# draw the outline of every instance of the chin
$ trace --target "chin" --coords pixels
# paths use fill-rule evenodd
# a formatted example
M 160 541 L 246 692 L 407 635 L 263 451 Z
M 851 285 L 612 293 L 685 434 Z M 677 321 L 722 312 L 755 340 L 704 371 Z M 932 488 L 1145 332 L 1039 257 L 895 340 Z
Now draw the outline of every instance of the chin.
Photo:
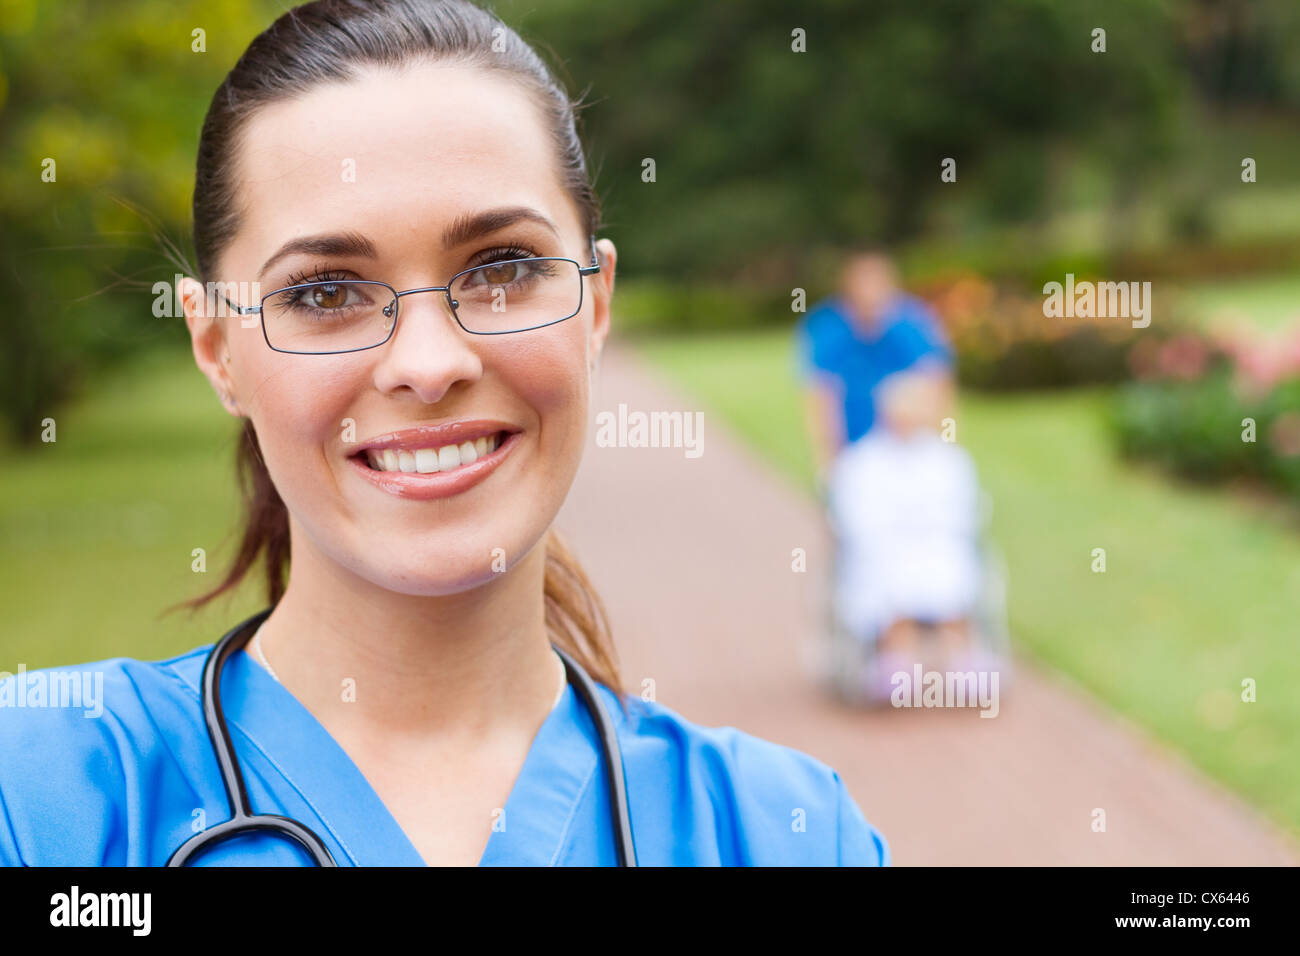
M 502 578 L 506 571 L 513 570 L 528 551 L 519 549 L 517 534 L 493 536 L 478 535 L 470 541 L 459 535 L 415 535 L 409 533 L 399 536 L 388 553 L 390 560 L 381 567 L 371 567 L 370 573 L 360 572 L 367 578 L 394 592 L 415 596 L 443 596 L 465 592 Z M 411 538 L 419 539 L 419 547 L 410 547 Z M 540 544 L 545 533 L 543 528 L 535 540 Z

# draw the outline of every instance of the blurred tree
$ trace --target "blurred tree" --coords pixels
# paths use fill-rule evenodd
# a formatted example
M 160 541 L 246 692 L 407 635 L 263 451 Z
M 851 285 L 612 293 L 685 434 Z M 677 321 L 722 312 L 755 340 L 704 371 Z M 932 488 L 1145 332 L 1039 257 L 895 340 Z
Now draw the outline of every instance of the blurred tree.
M 1300 44 L 1300 5 L 1293 0 L 1190 0 L 1178 9 L 1180 47 L 1189 72 L 1202 96 L 1219 107 L 1235 104 L 1270 104 L 1300 109 L 1300 63 L 1294 53 Z
M 502 0 L 497 12 L 547 53 L 572 91 L 591 91 L 584 131 L 625 275 L 652 274 L 688 282 L 745 281 L 766 290 L 790 289 L 825 249 L 849 243 L 904 240 L 920 233 L 941 189 L 981 195 L 984 214 L 994 219 L 1031 217 L 1053 190 L 1048 157 L 1073 149 L 1099 152 L 1116 170 L 1118 209 L 1176 139 L 1183 86 L 1175 9 L 1162 0 L 1102 0 L 1086 5 L 1043 0 L 816 0 L 795 6 L 775 0 L 625 0 L 613 5 L 581 0 Z M 181 321 L 153 317 L 151 283 L 171 280 L 176 268 L 150 237 L 150 216 L 187 251 L 194 156 L 201 121 L 212 93 L 249 40 L 289 5 L 271 0 L 0 0 L 0 287 L 8 307 L 0 314 L 0 407 L 13 436 L 33 442 L 41 419 L 78 386 L 86 370 L 156 342 L 185 341 Z M 957 159 L 957 184 L 939 182 L 943 157 Z M 1092 30 L 1107 30 L 1107 52 L 1092 52 Z M 656 182 L 642 182 L 643 159 L 656 161 Z M 47 158 L 55 162 L 56 180 L 42 180 Z M 806 53 L 792 49 L 796 29 L 806 38 Z M 198 29 L 204 30 L 205 52 L 193 49 Z
M 799 275 L 811 250 L 827 244 L 907 240 L 923 227 L 928 206 L 942 188 L 987 189 L 986 206 L 993 217 L 1022 218 L 1040 208 L 1049 185 L 1047 143 L 1110 151 L 1119 164 L 1122 201 L 1176 143 L 1183 84 L 1169 5 L 1159 0 L 1103 0 L 1085 5 L 1038 0 L 878 0 L 815 0 L 795 6 L 773 0 L 700 4 L 690 0 L 626 0 L 613 9 L 574 0 L 553 0 L 542 7 L 523 0 L 505 0 L 498 10 L 528 38 L 560 51 L 572 77 L 595 95 L 586 117 L 612 227 L 619 235 L 630 271 L 668 272 L 689 279 L 743 277 L 746 263 L 763 262 L 765 279 L 777 286 Z M 942 158 L 957 159 L 958 187 L 939 182 Z M 980 180 L 981 161 L 999 151 L 1013 157 Z M 1092 30 L 1106 29 L 1106 53 L 1092 52 Z M 642 160 L 656 160 L 656 182 L 641 181 Z M 792 51 L 792 30 L 804 30 L 806 53 Z
M 157 342 L 184 340 L 182 320 L 154 317 L 152 283 L 170 282 L 178 267 L 151 235 L 156 223 L 174 242 L 188 234 L 194 162 L 200 125 L 213 91 L 245 46 L 285 5 L 263 0 L 139 0 L 129 3 L 82 0 L 3 0 L 0 6 L 0 286 L 7 307 L 0 311 L 0 413 L 11 437 L 26 444 L 39 440 L 41 419 L 55 412 L 59 402 L 81 389 L 89 370 Z M 196 50 L 196 30 L 201 30 L 203 51 Z

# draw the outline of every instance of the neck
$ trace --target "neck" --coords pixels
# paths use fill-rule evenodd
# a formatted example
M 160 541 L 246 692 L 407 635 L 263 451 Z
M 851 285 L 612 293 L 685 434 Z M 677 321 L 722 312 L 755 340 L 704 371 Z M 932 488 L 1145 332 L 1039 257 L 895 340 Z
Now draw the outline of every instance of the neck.
M 545 550 L 541 541 L 516 566 L 465 592 L 442 596 L 407 595 L 374 585 L 319 552 L 291 518 L 292 563 L 286 592 L 262 628 L 261 645 L 282 683 L 327 727 L 343 721 L 352 733 L 389 739 L 395 733 L 410 739 L 471 741 L 488 738 L 506 726 L 538 725 L 553 704 L 559 679 L 545 626 L 543 593 Z
M 864 332 L 869 332 L 876 326 L 876 315 L 865 312 L 858 306 L 849 300 L 845 300 L 845 309 L 849 315 L 853 326 Z

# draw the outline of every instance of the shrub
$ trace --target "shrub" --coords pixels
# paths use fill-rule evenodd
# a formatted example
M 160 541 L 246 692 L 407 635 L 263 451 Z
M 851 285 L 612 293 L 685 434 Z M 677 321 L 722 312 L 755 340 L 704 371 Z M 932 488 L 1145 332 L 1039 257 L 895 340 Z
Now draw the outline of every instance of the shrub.
M 951 339 L 956 355 L 958 378 L 963 385 L 979 389 L 1002 390 L 1061 387 L 1120 382 L 1132 376 L 1127 354 L 1138 341 L 1164 339 L 1166 324 L 1135 330 L 1129 320 L 1120 318 L 1049 318 L 1043 314 L 1043 299 L 1000 292 L 991 282 L 966 272 L 934 281 L 916 291 L 934 305 Z
M 1109 420 L 1121 452 L 1127 456 L 1145 458 L 1191 479 L 1217 481 L 1237 477 L 1254 478 L 1300 499 L 1300 327 L 1267 339 L 1242 327 L 1220 328 L 1205 336 L 1185 334 L 1161 342 L 1141 343 L 1130 356 L 1137 380 L 1117 393 Z

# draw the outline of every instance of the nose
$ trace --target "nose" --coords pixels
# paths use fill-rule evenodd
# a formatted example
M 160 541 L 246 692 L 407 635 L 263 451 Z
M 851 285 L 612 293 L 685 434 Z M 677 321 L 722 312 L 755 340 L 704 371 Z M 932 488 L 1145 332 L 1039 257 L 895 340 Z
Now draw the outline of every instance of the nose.
M 404 388 L 411 389 L 425 404 L 436 404 L 459 381 L 476 381 L 482 375 L 482 365 L 471 336 L 460 328 L 449 310 L 445 292 L 429 290 L 401 296 L 397 301 L 397 326 L 388 342 L 380 347 L 383 354 L 375 369 L 375 384 L 383 392 L 395 392 Z

